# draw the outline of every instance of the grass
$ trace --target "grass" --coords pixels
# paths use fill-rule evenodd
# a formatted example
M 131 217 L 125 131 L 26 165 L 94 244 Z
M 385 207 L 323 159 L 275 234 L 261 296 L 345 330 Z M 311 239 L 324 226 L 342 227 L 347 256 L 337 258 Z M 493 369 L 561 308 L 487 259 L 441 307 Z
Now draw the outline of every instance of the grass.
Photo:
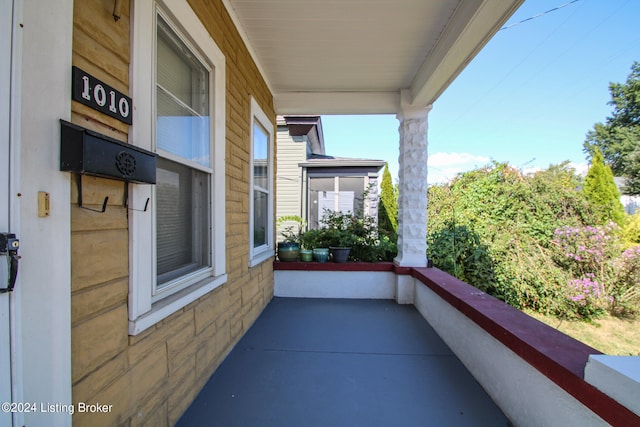
M 613 355 L 627 355 L 640 356 L 640 318 L 628 319 L 609 316 L 589 322 L 562 320 L 552 316 L 548 316 L 537 313 L 526 312 L 531 316 L 592 347 L 606 354 Z

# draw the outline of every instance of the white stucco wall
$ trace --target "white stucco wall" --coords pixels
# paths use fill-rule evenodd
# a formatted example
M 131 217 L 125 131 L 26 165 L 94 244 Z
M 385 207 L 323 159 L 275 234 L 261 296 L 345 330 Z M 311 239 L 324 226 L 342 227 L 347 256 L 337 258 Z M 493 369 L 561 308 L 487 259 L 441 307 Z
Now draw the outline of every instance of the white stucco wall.
M 632 356 L 591 355 L 585 369 L 585 380 L 600 390 L 628 408 L 633 412 L 640 416 L 640 357 Z
M 393 299 L 395 295 L 395 274 L 391 272 L 351 271 L 282 271 L 276 270 L 274 274 L 274 297 L 328 298 L 350 298 L 373 299 Z
M 513 423 L 518 426 L 574 426 L 578 427 L 595 426 L 608 426 L 606 422 L 493 337 L 483 329 L 445 301 L 426 286 L 417 285 L 415 289 L 415 306 Z

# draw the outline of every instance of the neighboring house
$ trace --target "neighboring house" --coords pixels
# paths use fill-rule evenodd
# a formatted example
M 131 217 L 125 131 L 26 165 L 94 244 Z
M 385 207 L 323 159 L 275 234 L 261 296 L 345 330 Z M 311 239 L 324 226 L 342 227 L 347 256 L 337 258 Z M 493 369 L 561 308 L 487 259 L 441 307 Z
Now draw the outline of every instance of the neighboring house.
M 320 116 L 278 116 L 277 149 L 277 172 L 276 213 L 278 217 L 290 215 L 300 216 L 306 221 L 311 229 L 318 228 L 325 209 L 342 212 L 362 212 L 377 219 L 378 191 L 378 174 L 386 162 L 379 160 L 334 157 L 326 154 L 321 120 Z
M 621 202 L 624 206 L 625 212 L 631 215 L 638 213 L 640 209 L 640 196 L 621 195 Z
M 632 215 L 637 213 L 640 208 L 640 196 L 627 195 L 622 192 L 625 186 L 625 177 L 615 177 L 614 180 L 617 187 L 621 195 L 620 200 L 624 208 L 626 213 Z
M 395 0 L 371 2 L 309 0 L 299 7 L 291 2 L 240 0 L 2 0 L 0 30 L 0 232 L 12 232 L 20 241 L 19 252 L 0 247 L 0 289 L 7 288 L 9 273 L 20 256 L 16 287 L 12 292 L 0 292 L 0 402 L 33 402 L 50 410 L 0 412 L 0 426 L 54 426 L 173 425 L 226 356 L 273 297 L 276 202 L 275 140 L 276 115 L 335 114 L 397 114 L 399 122 L 400 184 L 399 266 L 425 266 L 427 118 L 431 105 L 521 4 L 522 0 L 435 1 Z M 319 170 L 313 159 L 303 161 L 310 177 Z M 93 411 L 80 411 L 80 404 L 94 404 Z M 81 153 L 79 142 L 94 149 Z

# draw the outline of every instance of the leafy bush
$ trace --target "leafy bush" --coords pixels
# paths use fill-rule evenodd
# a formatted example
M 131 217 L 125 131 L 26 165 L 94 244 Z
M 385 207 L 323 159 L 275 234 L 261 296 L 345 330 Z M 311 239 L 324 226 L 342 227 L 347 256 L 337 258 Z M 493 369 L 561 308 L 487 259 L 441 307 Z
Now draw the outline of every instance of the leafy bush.
M 323 248 L 329 248 L 329 243 L 324 234 L 322 229 L 313 229 L 307 231 L 303 233 L 301 237 L 301 241 L 302 247 L 306 249 Z
M 567 314 L 577 314 L 577 317 L 588 320 L 605 314 L 610 299 L 606 294 L 603 285 L 597 281 L 594 274 L 589 273 L 581 279 L 573 279 L 569 281 L 567 291 L 567 298 L 571 301 L 569 305 L 571 309 L 567 311 Z
M 551 257 L 551 250 L 547 247 L 542 245 L 530 236 L 510 234 L 506 229 L 501 236 L 497 236 L 491 248 L 491 253 L 496 261 L 495 266 L 496 283 L 494 296 L 519 309 L 529 309 L 547 314 L 556 314 L 565 313 L 567 309 L 564 297 L 566 284 L 569 276 L 554 263 Z
M 277 219 L 276 223 L 284 242 L 301 243 L 301 239 L 304 227 L 306 226 L 306 221 L 299 216 L 295 215 L 290 215 L 286 216 L 282 216 Z
M 576 276 L 584 277 L 588 274 L 597 274 L 600 281 L 604 282 L 609 274 L 608 270 L 608 261 L 619 253 L 619 248 L 614 234 L 620 230 L 614 222 L 603 227 L 597 226 L 573 227 L 565 226 L 555 230 L 552 242 L 556 248 L 556 259 L 558 263 Z
M 450 273 L 461 280 L 471 284 L 486 292 L 492 292 L 494 283 L 493 261 L 489 255 L 487 246 L 481 243 L 479 236 L 466 226 L 455 226 L 452 222 L 428 236 L 428 258 L 432 260 L 435 266 Z
M 351 247 L 349 260 L 366 262 L 391 261 L 397 255 L 397 243 L 386 236 L 379 235 L 375 219 L 369 215 L 340 212 L 325 210 L 321 222 L 321 228 L 305 232 L 302 236 L 302 243 L 305 248 L 311 248 L 335 246 Z
M 625 242 L 629 245 L 635 245 L 640 244 L 640 213 L 636 213 L 633 215 L 628 216 L 627 220 L 624 225 L 622 231 Z
M 527 176 L 507 164 L 495 163 L 460 175 L 450 184 L 429 187 L 428 224 L 428 252 L 435 265 L 518 308 L 527 308 L 549 314 L 567 315 L 577 309 L 567 297 L 567 285 L 574 277 L 554 262 L 552 241 L 556 229 L 566 226 L 579 227 L 597 224 L 593 212 L 585 197 L 579 190 L 582 181 L 566 163 Z M 479 260 L 474 267 L 473 253 Z
M 620 257 L 615 261 L 616 273 L 615 285 L 611 291 L 611 295 L 613 299 L 613 309 L 624 313 L 633 314 L 640 311 L 640 246 L 635 246 L 624 251 Z
M 569 301 L 566 312 L 561 313 L 567 317 L 576 317 L 588 319 L 604 314 L 607 308 L 611 308 L 612 295 L 617 286 L 613 266 L 613 261 L 620 253 L 618 242 L 619 228 L 612 222 L 605 226 L 596 226 L 574 227 L 567 226 L 556 229 L 552 242 L 555 250 L 554 259 L 558 266 L 570 274 L 570 278 L 567 283 L 567 292 L 566 297 Z
M 529 176 L 505 164 L 495 164 L 460 175 L 450 184 L 429 187 L 428 224 L 428 256 L 436 266 L 520 309 L 524 308 L 568 318 L 589 320 L 608 312 L 627 315 L 640 312 L 640 247 L 633 243 L 640 241 L 640 213 L 628 218 L 622 230 L 613 222 L 601 225 L 601 211 L 591 205 L 580 188 L 581 180 L 566 163 Z M 623 241 L 628 249 L 623 252 Z

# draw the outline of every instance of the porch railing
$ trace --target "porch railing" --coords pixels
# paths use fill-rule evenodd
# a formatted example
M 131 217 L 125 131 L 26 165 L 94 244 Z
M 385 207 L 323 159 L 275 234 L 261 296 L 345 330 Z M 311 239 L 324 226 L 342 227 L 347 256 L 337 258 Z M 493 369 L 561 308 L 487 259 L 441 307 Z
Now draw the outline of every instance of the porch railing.
M 274 265 L 275 283 L 274 296 L 329 298 L 370 298 L 393 299 L 400 303 L 413 304 L 447 344 L 507 416 L 517 425 L 640 425 L 640 407 L 623 404 L 585 380 L 585 370 L 590 356 L 602 353 L 521 312 L 436 268 L 417 268 L 399 267 L 391 263 L 312 263 L 292 262 L 286 263 L 275 261 Z

